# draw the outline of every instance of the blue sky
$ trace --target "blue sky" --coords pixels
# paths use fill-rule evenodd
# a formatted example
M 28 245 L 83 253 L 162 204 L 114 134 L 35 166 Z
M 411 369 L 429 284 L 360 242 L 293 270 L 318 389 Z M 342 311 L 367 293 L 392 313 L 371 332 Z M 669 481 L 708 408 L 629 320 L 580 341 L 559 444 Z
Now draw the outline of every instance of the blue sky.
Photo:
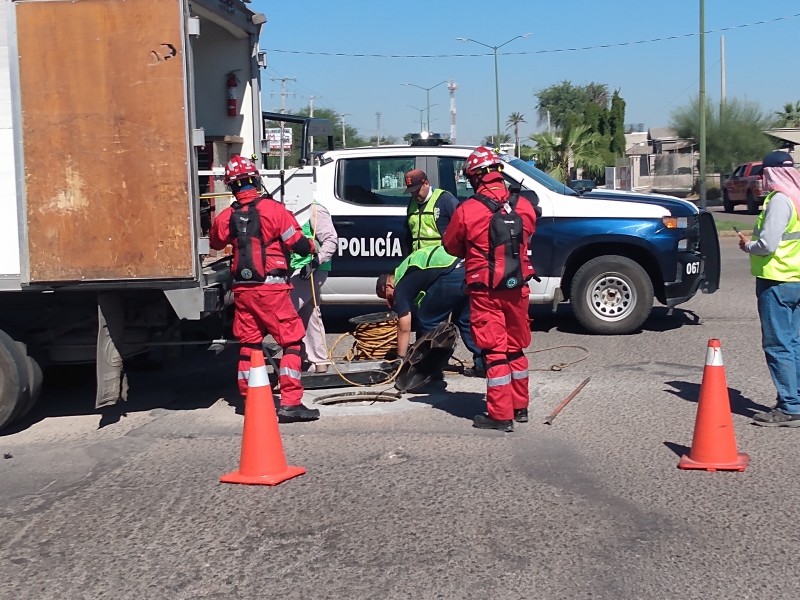
M 479 2 L 475 0 L 406 0 L 401 3 L 360 0 L 285 2 L 253 0 L 249 7 L 267 15 L 260 44 L 268 51 L 268 68 L 262 72 L 264 110 L 281 109 L 280 78 L 294 78 L 286 83 L 286 111 L 307 107 L 312 95 L 314 105 L 349 114 L 345 120 L 365 137 L 375 135 L 380 111 L 381 133 L 398 137 L 419 130 L 420 110 L 426 123 L 426 91 L 403 83 L 429 88 L 443 81 L 456 81 L 457 143 L 476 144 L 496 130 L 494 62 L 491 49 L 472 43 L 458 42 L 457 37 L 471 38 L 490 46 L 498 46 L 520 34 L 532 33 L 531 37 L 515 40 L 498 50 L 501 129 L 511 111 L 523 113 L 527 122 L 520 131 L 524 137 L 546 127 L 537 123 L 535 92 L 565 79 L 579 86 L 593 81 L 619 90 L 626 103 L 626 123 L 643 123 L 645 128 L 668 126 L 672 112 L 698 94 L 699 84 L 699 0 L 642 1 L 624 0 L 575 0 L 563 2 Z M 786 102 L 800 102 L 800 69 L 797 38 L 800 31 L 800 4 L 795 0 L 772 0 L 765 4 L 741 0 L 705 0 L 706 94 L 717 103 L 721 95 L 720 39 L 724 35 L 726 97 L 756 102 L 766 114 L 780 110 Z M 446 83 L 430 90 L 431 130 L 450 133 L 450 98 Z

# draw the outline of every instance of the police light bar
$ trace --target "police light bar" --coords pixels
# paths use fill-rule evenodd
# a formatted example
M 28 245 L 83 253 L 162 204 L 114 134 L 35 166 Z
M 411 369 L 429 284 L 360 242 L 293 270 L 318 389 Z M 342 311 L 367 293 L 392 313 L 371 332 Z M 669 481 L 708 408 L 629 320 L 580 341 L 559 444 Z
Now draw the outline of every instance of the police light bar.
M 439 146 L 451 143 L 449 137 L 438 133 L 423 132 L 419 133 L 412 133 L 408 135 L 409 142 L 411 146 Z

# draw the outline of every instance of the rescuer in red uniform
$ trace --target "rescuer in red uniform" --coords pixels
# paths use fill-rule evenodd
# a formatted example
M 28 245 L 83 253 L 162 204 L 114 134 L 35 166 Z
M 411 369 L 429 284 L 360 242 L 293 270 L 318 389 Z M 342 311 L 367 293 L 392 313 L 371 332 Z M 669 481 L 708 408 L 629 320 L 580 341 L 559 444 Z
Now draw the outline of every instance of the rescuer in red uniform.
M 502 159 L 488 147 L 477 147 L 468 158 L 463 171 L 476 193 L 458 206 L 443 236 L 443 246 L 449 254 L 465 258 L 465 272 L 470 304 L 470 324 L 475 342 L 483 354 L 487 381 L 487 415 L 476 415 L 473 425 L 479 428 L 513 432 L 513 420 L 527 423 L 529 398 L 528 381 L 528 360 L 524 353 L 531 341 L 528 313 L 530 292 L 527 283 L 535 274 L 528 255 L 529 240 L 535 230 L 536 214 L 534 207 L 528 200 L 507 190 L 502 173 Z
M 225 167 L 224 181 L 235 195 L 235 202 L 214 219 L 209 235 L 211 248 L 221 250 L 231 243 L 233 248 L 233 287 L 235 312 L 232 332 L 241 344 L 238 371 L 239 392 L 246 397 L 252 351 L 260 348 L 264 337 L 268 332 L 283 349 L 279 365 L 280 405 L 277 412 L 284 420 L 313 420 L 319 417 L 318 409 L 309 409 L 301 403 L 303 392 L 301 380 L 301 344 L 305 331 L 291 300 L 289 277 L 291 273 L 289 258 L 291 251 L 305 257 L 313 252 L 313 247 L 290 212 L 267 194 L 259 192 L 260 178 L 256 165 L 245 157 L 233 156 Z

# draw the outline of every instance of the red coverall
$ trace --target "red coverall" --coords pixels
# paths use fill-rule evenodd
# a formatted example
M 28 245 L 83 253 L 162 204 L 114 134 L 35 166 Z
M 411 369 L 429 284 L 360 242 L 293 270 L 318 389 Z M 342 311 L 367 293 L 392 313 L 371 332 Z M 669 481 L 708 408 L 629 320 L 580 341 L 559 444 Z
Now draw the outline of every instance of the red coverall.
M 246 397 L 250 367 L 250 359 L 253 349 L 260 349 L 263 338 L 268 332 L 283 349 L 279 367 L 279 381 L 282 407 L 300 405 L 304 389 L 301 382 L 301 342 L 306 331 L 291 301 L 289 278 L 289 252 L 294 251 L 307 256 L 311 251 L 311 246 L 294 217 L 283 205 L 265 196 L 256 207 L 260 217 L 262 238 L 266 247 L 265 273 L 276 273 L 265 283 L 233 283 L 235 313 L 232 333 L 241 343 L 238 371 L 239 392 Z M 231 234 L 230 220 L 234 209 L 230 207 L 223 210 L 213 221 L 209 236 L 211 248 L 221 250 L 232 243 L 235 265 L 238 258 L 237 242 Z M 247 204 L 259 197 L 259 193 L 252 187 L 236 194 L 237 202 Z
M 470 324 L 475 342 L 484 355 L 487 383 L 487 412 L 490 419 L 507 421 L 513 419 L 515 410 L 528 408 L 529 401 L 528 378 L 528 360 L 524 353 L 531 341 L 530 323 L 528 315 L 530 290 L 527 285 L 509 290 L 489 288 L 489 230 L 492 212 L 476 198 L 470 198 L 459 205 L 443 236 L 443 245 L 448 253 L 465 259 L 466 278 L 470 300 Z M 523 233 L 520 251 L 524 273 L 534 274 L 528 254 L 530 236 L 535 232 L 536 214 L 529 201 L 520 196 L 515 210 L 523 221 Z M 500 173 L 494 172 L 484 176 L 475 191 L 502 203 L 510 195 Z

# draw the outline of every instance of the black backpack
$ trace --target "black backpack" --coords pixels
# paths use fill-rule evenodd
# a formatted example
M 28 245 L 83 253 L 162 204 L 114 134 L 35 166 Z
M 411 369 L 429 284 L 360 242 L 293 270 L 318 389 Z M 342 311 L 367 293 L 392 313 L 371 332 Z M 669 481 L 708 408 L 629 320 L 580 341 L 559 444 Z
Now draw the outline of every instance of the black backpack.
M 247 204 L 232 203 L 233 212 L 230 219 L 230 234 L 237 244 L 237 251 L 233 267 L 234 281 L 238 283 L 263 283 L 266 279 L 266 247 L 261 236 L 261 221 L 257 206 L 262 198 L 258 198 Z
M 504 202 L 500 202 L 479 193 L 473 196 L 493 213 L 490 221 L 488 262 L 489 272 L 489 287 L 493 289 L 514 289 L 526 285 L 526 279 L 522 269 L 522 259 L 520 255 L 522 243 L 523 229 L 522 219 L 516 211 L 516 207 L 519 197 L 518 193 L 514 193 Z

